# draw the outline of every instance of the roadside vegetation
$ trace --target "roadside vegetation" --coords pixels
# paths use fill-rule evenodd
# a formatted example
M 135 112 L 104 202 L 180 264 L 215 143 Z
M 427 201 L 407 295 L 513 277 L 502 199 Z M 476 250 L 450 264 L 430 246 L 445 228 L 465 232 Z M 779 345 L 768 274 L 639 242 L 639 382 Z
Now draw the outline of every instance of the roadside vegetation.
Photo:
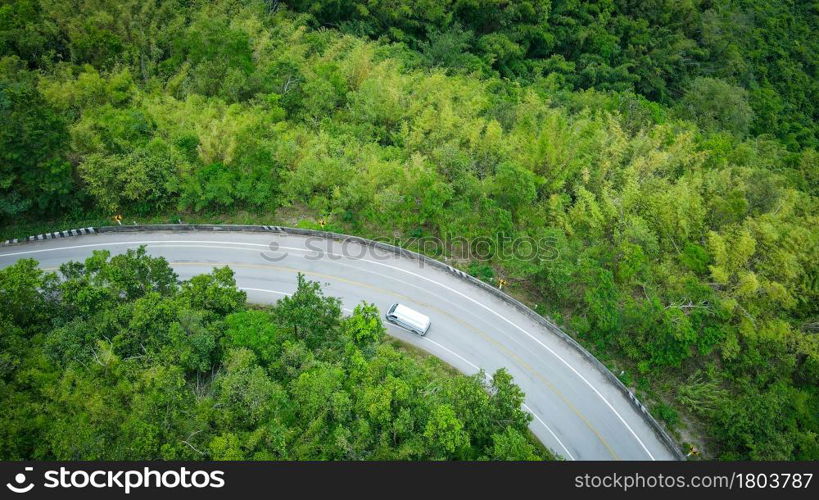
M 85 261 L 63 264 L 58 274 L 41 271 L 34 260 L 25 260 L 0 271 L 0 330 L 0 455 L 3 460 L 476 460 L 538 460 L 550 457 L 527 431 L 531 416 L 522 410 L 523 394 L 503 369 L 486 379 L 483 373 L 470 377 L 450 373 L 438 359 L 421 357 L 388 342 L 376 307 L 362 303 L 348 316 L 343 316 L 339 300 L 323 296 L 319 285 L 299 277 L 297 293 L 266 308 L 249 308 L 228 267 L 180 283 L 164 259 L 146 256 L 144 248 L 113 257 L 99 250 Z
M 527 237 L 552 242 L 546 259 L 493 258 L 462 265 L 483 278 L 503 277 L 561 323 L 652 402 L 656 416 L 711 457 L 726 459 L 818 459 L 819 453 L 819 155 L 817 151 L 816 5 L 778 0 L 690 2 L 445 1 L 351 2 L 175 1 L 66 2 L 19 0 L 0 5 L 0 219 L 7 226 L 57 217 L 79 220 L 122 213 L 127 221 L 241 212 L 277 215 L 296 207 L 328 222 L 328 228 L 368 236 L 431 236 L 490 240 Z M 224 357 L 220 374 L 247 362 Z M 491 456 L 486 446 L 468 456 Z M 16 367 L 3 378 L 23 376 Z M 138 350 L 115 356 L 143 356 Z

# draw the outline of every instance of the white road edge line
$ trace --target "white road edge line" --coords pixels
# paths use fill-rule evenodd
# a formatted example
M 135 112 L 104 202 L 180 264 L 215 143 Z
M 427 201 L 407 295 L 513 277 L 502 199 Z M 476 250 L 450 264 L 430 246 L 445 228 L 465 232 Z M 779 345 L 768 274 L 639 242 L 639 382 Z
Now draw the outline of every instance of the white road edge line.
M 236 287 L 242 290 L 246 290 L 253 291 L 264 292 L 282 295 L 285 296 L 289 296 L 293 294 L 289 293 L 272 290 L 244 287 Z
M 543 425 L 546 429 L 563 449 L 570 460 L 577 460 L 569 451 L 565 445 L 545 422 L 536 414 L 531 410 L 529 406 L 523 403 L 523 408 L 529 413 L 536 418 L 538 422 Z M 429 342 L 450 353 L 472 367 L 479 372 L 481 368 L 460 355 L 446 347 L 426 337 L 420 337 L 421 341 Z M 286 296 L 290 296 L 290 293 L 272 290 L 247 287 L 238 287 L 239 289 L 244 290 L 271 293 Z M 353 310 L 348 308 L 343 308 L 343 310 L 349 313 L 353 313 Z
M 456 290 L 444 284 L 404 269 L 368 259 L 353 259 L 386 267 L 409 274 L 442 287 L 464 298 L 477 305 L 506 322 L 533 340 L 553 355 L 581 379 L 604 403 L 617 417 L 644 450 L 651 460 L 657 460 L 632 428 L 603 395 L 581 374 L 561 356 L 530 333 L 510 320 L 487 306 Z M 117 245 L 166 244 L 185 244 L 193 246 L 207 246 L 208 244 L 249 246 L 269 248 L 269 245 L 255 243 L 200 240 L 150 240 L 146 241 L 113 242 L 94 244 L 78 245 L 52 248 L 0 254 L 0 257 L 47 252 L 70 249 Z M 276 250 L 290 250 L 302 252 L 314 252 L 314 250 L 280 246 Z M 344 256 L 328 251 L 324 251 L 329 255 L 334 255 L 344 259 Z
M 563 449 L 570 460 L 574 461 L 576 458 L 572 455 L 564 444 L 551 429 L 535 412 L 531 410 L 529 406 L 524 403 L 523 404 L 524 409 L 532 415 L 538 422 L 542 424 L 560 445 Z

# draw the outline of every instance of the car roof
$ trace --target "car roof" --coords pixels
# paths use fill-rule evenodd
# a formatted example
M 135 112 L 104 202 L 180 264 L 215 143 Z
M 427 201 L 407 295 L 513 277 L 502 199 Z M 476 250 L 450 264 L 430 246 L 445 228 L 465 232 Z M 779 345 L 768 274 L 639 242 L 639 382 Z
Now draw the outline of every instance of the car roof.
M 398 303 L 393 313 L 393 314 L 401 316 L 423 328 L 429 325 L 430 321 L 429 317 L 408 307 Z

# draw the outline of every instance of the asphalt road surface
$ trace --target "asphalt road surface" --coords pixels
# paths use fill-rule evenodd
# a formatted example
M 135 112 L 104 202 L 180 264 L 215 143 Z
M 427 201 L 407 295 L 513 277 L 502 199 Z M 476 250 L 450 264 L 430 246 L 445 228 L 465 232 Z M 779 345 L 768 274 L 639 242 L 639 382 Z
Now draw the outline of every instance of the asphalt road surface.
M 22 258 L 36 258 L 44 269 L 55 269 L 65 261 L 85 259 L 94 250 L 106 249 L 115 254 L 145 244 L 150 254 L 166 258 L 182 280 L 210 271 L 214 267 L 228 265 L 234 270 L 238 286 L 247 292 L 250 302 L 271 303 L 295 290 L 297 273 L 302 272 L 310 280 L 322 282 L 326 294 L 340 298 L 347 312 L 362 301 L 373 303 L 383 312 L 394 302 L 403 303 L 431 317 L 431 326 L 426 337 L 414 335 L 387 323 L 388 333 L 429 352 L 468 375 L 482 369 L 490 373 L 505 366 L 526 394 L 526 410 L 534 415 L 530 429 L 547 447 L 568 460 L 674 460 L 673 454 L 621 392 L 591 363 L 564 341 L 506 303 L 479 288 L 431 266 L 349 242 L 345 244 L 323 239 L 273 233 L 230 232 L 160 232 L 110 233 L 41 241 L 0 249 L 0 267 L 5 267 Z

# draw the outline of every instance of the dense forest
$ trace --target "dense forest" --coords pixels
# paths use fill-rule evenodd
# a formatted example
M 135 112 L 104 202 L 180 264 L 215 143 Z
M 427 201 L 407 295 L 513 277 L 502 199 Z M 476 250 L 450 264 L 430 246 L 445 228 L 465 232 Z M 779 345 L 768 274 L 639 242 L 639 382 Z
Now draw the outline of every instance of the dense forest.
M 401 0 L 397 1 L 2 0 L 0 15 L 0 225 L 58 216 L 74 220 L 123 212 L 126 218 L 216 216 L 242 210 L 273 222 L 281 210 L 296 208 L 308 219 L 324 218 L 333 230 L 367 236 L 439 236 L 489 240 L 528 237 L 554 242 L 546 259 L 521 259 L 497 254 L 481 262 L 459 262 L 484 280 L 503 276 L 512 291 L 561 323 L 641 395 L 668 427 L 712 456 L 724 459 L 818 459 L 819 449 L 819 158 L 817 151 L 817 3 L 784 0 L 598 1 Z M 280 329 L 286 304 L 270 312 L 243 311 L 243 300 L 224 282 L 229 305 L 197 302 L 195 289 L 226 278 L 225 271 L 176 288 L 167 279 L 121 308 L 112 306 L 92 318 L 86 304 L 68 304 L 34 291 L 45 277 L 20 266 L 0 290 L 7 304 L 18 292 L 49 304 L 34 317 L 4 309 L 3 349 L 43 349 L 4 362 L 4 397 L 34 398 L 10 419 L 36 437 L 49 409 L 82 404 L 95 416 L 89 384 L 107 386 L 125 407 L 156 411 L 152 394 L 164 395 L 206 421 L 234 375 L 275 387 L 283 409 L 300 398 L 296 374 L 278 366 L 281 354 L 257 352 L 210 323 L 235 321 L 236 328 Z M 279 430 L 258 426 L 278 409 L 251 422 L 208 421 L 207 433 L 177 421 L 128 420 L 127 436 L 145 435 L 144 456 L 196 456 L 183 441 L 159 445 L 155 425 L 168 426 L 210 458 L 286 449 L 289 457 L 346 456 L 368 448 L 374 457 L 517 457 L 532 452 L 517 428 L 453 438 L 456 452 L 438 443 L 383 444 L 385 426 L 362 429 L 360 435 L 311 437 L 309 432 L 335 432 L 336 427 L 310 428 L 305 444 L 288 441 L 284 419 Z M 63 420 L 42 443 L 11 441 L 11 423 L 2 425 L 4 456 L 95 457 L 93 422 Z M 100 256 L 84 267 L 67 269 L 68 283 L 83 289 L 83 300 L 102 305 L 113 292 L 95 278 L 105 267 Z M 162 312 L 172 338 L 152 346 L 131 345 L 140 312 Z M 332 380 L 347 361 L 308 343 L 285 357 L 314 356 L 321 367 L 304 381 Z M 208 359 L 177 340 L 201 330 Z M 107 323 L 123 327 L 121 340 L 92 338 Z M 332 337 L 344 338 L 351 325 L 335 316 Z M 398 355 L 380 346 L 371 357 L 377 365 Z M 112 447 L 111 457 L 138 456 L 138 451 Z M 40 343 L 28 347 L 20 338 L 31 330 Z M 180 350 L 170 365 L 163 364 L 169 346 Z M 216 366 L 213 384 L 195 385 Z M 378 372 L 396 383 L 415 382 Z M 342 402 L 348 417 L 357 403 Z M 42 390 L 53 379 L 57 393 Z M 75 334 L 87 344 L 72 346 Z M 419 373 L 408 364 L 401 373 Z
M 591 1 L 569 0 L 403 0 L 397 3 L 372 0 L 293 0 L 285 2 L 296 10 L 312 14 L 311 25 L 335 27 L 347 33 L 402 42 L 420 52 L 426 65 L 465 73 L 496 74 L 554 88 L 633 91 L 653 101 L 679 107 L 680 115 L 695 121 L 707 129 L 721 128 L 743 133 L 771 134 L 793 149 L 803 146 L 817 147 L 819 136 L 816 120 L 819 109 L 817 17 L 819 13 L 816 3 L 781 0 L 603 0 Z M 717 104 L 724 109 L 711 111 L 722 117 L 709 116 L 709 106 Z
M 385 332 L 376 307 L 362 303 L 348 316 L 342 316 L 338 299 L 324 297 L 318 285 L 299 276 L 298 291 L 269 308 L 248 308 L 244 293 L 236 288 L 231 269 L 223 267 L 180 284 L 166 260 L 149 257 L 143 248 L 113 257 L 100 250 L 84 262 L 64 263 L 58 276 L 38 269 L 36 261 L 25 260 L 0 271 L 0 298 L 5 306 L 0 315 L 0 406 L 0 456 L 4 460 L 36 459 L 77 460 L 307 460 L 428 460 L 453 459 L 534 460 L 548 458 L 526 429 L 531 416 L 522 410 L 523 394 L 503 369 L 487 379 L 482 372 L 470 377 L 448 373 L 436 359 L 418 360 L 384 340 Z

